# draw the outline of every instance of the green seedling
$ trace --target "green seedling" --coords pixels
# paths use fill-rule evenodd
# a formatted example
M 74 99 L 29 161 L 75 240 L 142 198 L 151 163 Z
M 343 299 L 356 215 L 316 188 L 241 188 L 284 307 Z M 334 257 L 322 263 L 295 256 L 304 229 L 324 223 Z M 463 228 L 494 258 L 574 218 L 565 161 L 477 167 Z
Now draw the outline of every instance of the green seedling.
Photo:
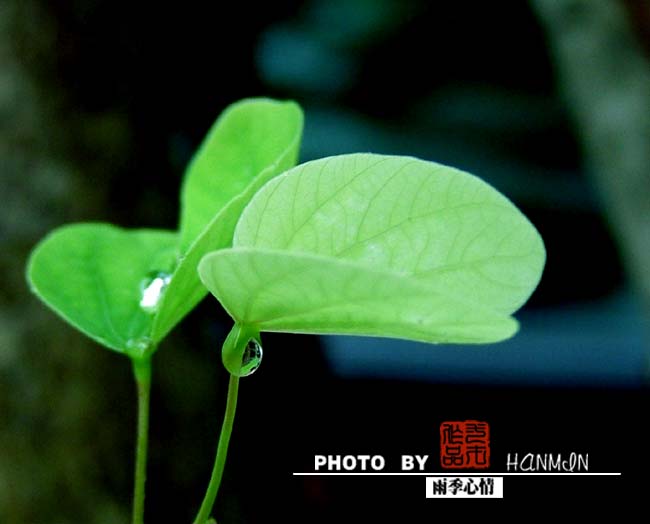
M 226 411 L 211 479 L 194 524 L 207 524 L 219 489 L 233 424 L 240 378 L 255 372 L 262 359 L 261 331 L 277 332 L 382 336 L 436 343 L 491 343 L 511 337 L 519 327 L 512 314 L 523 305 L 539 282 L 545 261 L 544 244 L 534 227 L 506 197 L 473 175 L 442 165 L 408 157 L 356 154 L 325 158 L 294 167 L 302 126 L 301 111 L 293 104 L 262 100 L 242 102 L 227 111 L 214 127 L 189 169 L 182 192 L 180 231 L 126 231 L 106 225 L 75 225 L 54 232 L 35 249 L 27 274 L 37 295 L 74 325 L 99 342 L 132 358 L 139 383 L 149 383 L 151 354 L 170 329 L 210 290 L 235 322 L 223 345 L 222 360 L 230 375 Z M 144 461 L 137 461 L 133 524 L 142 523 L 144 487 Z M 146 417 L 138 441 L 146 453 Z M 139 413 L 147 413 L 148 392 Z
M 126 230 L 109 224 L 87 223 L 64 226 L 52 232 L 35 247 L 28 263 L 27 278 L 34 293 L 68 322 L 104 346 L 130 357 L 138 387 L 139 409 L 133 515 L 133 524 L 143 523 L 145 468 L 146 463 L 151 357 L 165 336 L 208 293 L 198 278 L 196 268 L 202 256 L 209 251 L 231 245 L 235 225 L 244 207 L 263 184 L 296 163 L 302 131 L 303 113 L 295 103 L 253 98 L 230 106 L 216 122 L 187 169 L 181 194 L 181 213 L 179 231 L 143 230 Z

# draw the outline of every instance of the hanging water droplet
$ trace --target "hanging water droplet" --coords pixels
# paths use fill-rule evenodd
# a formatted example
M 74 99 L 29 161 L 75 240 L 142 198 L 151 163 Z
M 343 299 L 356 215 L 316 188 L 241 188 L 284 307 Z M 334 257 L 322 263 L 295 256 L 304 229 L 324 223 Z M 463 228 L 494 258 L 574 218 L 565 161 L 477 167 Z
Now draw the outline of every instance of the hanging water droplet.
M 224 366 L 231 375 L 238 377 L 245 377 L 250 375 L 256 371 L 259 367 L 262 359 L 262 349 L 259 332 L 255 327 L 245 324 L 234 323 L 235 324 L 224 341 L 221 354 Z
M 144 336 L 139 338 L 129 339 L 126 344 L 128 353 L 137 356 L 142 356 L 146 354 L 150 347 L 152 343 L 151 338 Z
M 162 297 L 171 279 L 171 274 L 163 272 L 153 272 L 143 282 L 141 288 L 141 299 L 139 303 L 140 307 L 147 313 L 155 313 Z
M 259 367 L 261 363 L 263 355 L 262 346 L 254 339 L 250 339 L 247 344 L 244 350 L 239 376 L 244 377 L 248 376 L 255 372 Z

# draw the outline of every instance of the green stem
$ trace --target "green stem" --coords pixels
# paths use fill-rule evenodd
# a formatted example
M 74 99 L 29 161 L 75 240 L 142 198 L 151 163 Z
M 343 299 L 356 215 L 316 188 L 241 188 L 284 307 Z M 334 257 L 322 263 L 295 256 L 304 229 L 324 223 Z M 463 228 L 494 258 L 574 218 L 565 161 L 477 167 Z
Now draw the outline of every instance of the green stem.
M 133 371 L 137 386 L 138 404 L 137 438 L 136 443 L 136 454 L 134 478 L 133 506 L 132 515 L 132 524 L 144 524 L 144 507 L 146 472 L 148 436 L 151 374 L 151 361 L 150 357 L 140 359 L 133 359 Z
M 221 481 L 226 459 L 228 447 L 233 426 L 237 402 L 239 378 L 231 374 L 230 376 L 225 414 L 218 443 L 216 456 L 210 480 L 202 503 L 198 513 L 193 524 L 206 524 L 212 511 Z

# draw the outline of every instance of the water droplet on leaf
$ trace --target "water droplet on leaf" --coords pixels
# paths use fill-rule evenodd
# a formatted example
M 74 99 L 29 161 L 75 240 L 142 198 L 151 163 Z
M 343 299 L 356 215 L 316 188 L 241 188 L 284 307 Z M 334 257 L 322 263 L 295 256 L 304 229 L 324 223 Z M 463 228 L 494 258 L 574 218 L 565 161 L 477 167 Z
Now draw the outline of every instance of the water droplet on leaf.
M 141 288 L 141 299 L 139 303 L 140 307 L 146 312 L 151 314 L 155 313 L 166 289 L 171 279 L 171 274 L 163 272 L 153 272 L 143 282 Z
M 248 376 L 255 372 L 259 367 L 261 363 L 263 354 L 262 346 L 254 339 L 250 339 L 245 347 L 242 359 L 242 363 L 239 376 L 244 377 Z

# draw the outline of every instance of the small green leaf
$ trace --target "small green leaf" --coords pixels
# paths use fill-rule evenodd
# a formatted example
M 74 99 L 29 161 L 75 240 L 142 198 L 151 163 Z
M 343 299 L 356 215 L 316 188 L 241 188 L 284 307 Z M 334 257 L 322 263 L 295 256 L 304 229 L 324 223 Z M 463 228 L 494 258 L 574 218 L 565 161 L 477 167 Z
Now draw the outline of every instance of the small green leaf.
M 436 342 L 490 342 L 510 337 L 516 330 L 516 323 L 509 316 L 528 299 L 540 279 L 545 259 L 544 245 L 537 231 L 509 200 L 475 176 L 449 167 L 412 158 L 358 154 L 323 159 L 301 165 L 270 181 L 258 192 L 239 219 L 232 248 L 208 255 L 198 267 L 202 280 L 238 323 L 251 324 L 262 330 L 360 334 L 397 337 Z
M 42 240 L 32 253 L 27 268 L 27 277 L 33 291 L 48 305 L 71 324 L 101 344 L 137 359 L 153 349 L 157 341 L 149 339 L 153 316 L 140 306 L 144 289 L 151 279 L 160 272 L 169 273 L 173 268 L 176 256 L 177 235 L 171 232 L 156 230 L 125 230 L 106 224 L 76 224 L 59 228 Z
M 299 106 L 292 102 L 279 102 L 266 99 L 254 99 L 241 101 L 227 109 L 217 122 L 191 164 L 182 195 L 181 238 L 181 259 L 154 321 L 152 337 L 161 340 L 207 293 L 198 276 L 196 269 L 201 258 L 210 251 L 231 246 L 234 232 L 239 216 L 252 197 L 266 182 L 295 164 L 301 140 L 303 119 Z
M 182 209 L 180 222 L 181 252 L 186 251 L 205 227 L 232 199 L 245 192 L 250 183 L 264 171 L 270 170 L 276 175 L 296 164 L 302 128 L 302 113 L 298 105 L 292 102 L 281 102 L 268 99 L 245 99 L 230 106 L 221 114 L 191 162 L 184 181 L 181 198 Z

